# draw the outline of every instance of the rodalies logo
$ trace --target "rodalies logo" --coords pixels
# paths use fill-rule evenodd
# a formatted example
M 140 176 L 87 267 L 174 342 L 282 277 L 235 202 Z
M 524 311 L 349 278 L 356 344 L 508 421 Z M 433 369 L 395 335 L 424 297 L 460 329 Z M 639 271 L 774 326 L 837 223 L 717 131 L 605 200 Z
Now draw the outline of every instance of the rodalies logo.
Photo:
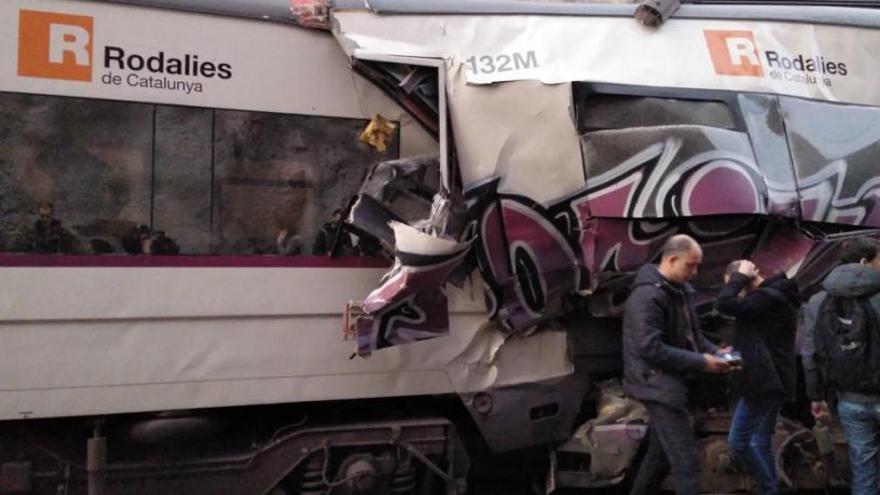
M 764 77 L 766 67 L 766 75 L 773 79 L 805 84 L 820 84 L 826 86 L 832 86 L 831 76 L 845 77 L 848 73 L 847 64 L 827 59 L 823 56 L 810 56 L 802 54 L 788 55 L 775 50 L 760 50 L 751 31 L 721 30 L 704 30 L 704 35 L 715 72 L 720 75 L 737 76 Z
M 103 71 L 95 77 L 96 81 L 108 86 L 126 86 L 156 90 L 177 91 L 187 94 L 202 93 L 209 79 L 227 80 L 233 77 L 232 64 L 200 59 L 198 54 L 192 53 L 172 54 L 161 50 L 145 53 L 122 46 L 105 45 L 95 50 L 104 57 L 94 64 L 93 55 L 93 18 L 89 16 L 25 10 L 21 9 L 19 21 L 18 76 L 91 82 L 93 78 L 93 65 L 100 66 L 103 59 Z
M 763 76 L 763 69 L 760 63 L 758 52 L 752 33 L 748 31 L 717 31 L 705 30 L 704 33 L 710 54 L 716 73 L 720 75 L 745 76 Z
M 93 18 L 88 16 L 21 10 L 19 22 L 18 76 L 81 81 L 92 81 L 92 50 Z

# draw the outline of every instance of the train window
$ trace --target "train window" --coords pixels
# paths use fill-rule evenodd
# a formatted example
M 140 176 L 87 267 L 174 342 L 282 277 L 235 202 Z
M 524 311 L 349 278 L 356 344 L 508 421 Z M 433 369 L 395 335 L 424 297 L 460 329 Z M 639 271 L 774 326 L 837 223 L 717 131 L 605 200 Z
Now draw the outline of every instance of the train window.
M 379 153 L 356 139 L 368 121 L 357 119 L 198 108 L 53 96 L 0 93 L 0 250 L 16 252 L 170 254 L 326 254 L 325 224 L 357 191 L 370 164 L 398 157 L 398 136 L 393 137 L 386 152 Z M 347 254 L 360 253 L 356 238 Z
M 312 248 L 323 241 L 319 236 L 322 224 L 328 220 L 334 210 L 345 207 L 348 200 L 357 193 L 371 162 L 397 157 L 396 143 L 380 157 L 355 139 L 366 123 L 361 120 L 306 116 L 218 110 L 216 116 L 214 143 L 215 147 L 214 208 L 218 250 L 224 253 L 259 252 L 267 246 L 271 250 L 280 231 L 285 230 L 301 237 L 304 251 L 322 253 L 322 247 Z
M 730 129 L 736 129 L 734 117 L 725 103 L 717 101 L 698 101 L 681 99 L 605 94 L 585 94 L 577 103 L 577 123 L 579 132 L 583 133 L 603 129 L 619 129 L 623 128 L 686 125 L 694 125 Z
M 149 223 L 151 204 L 151 176 L 153 149 L 153 107 L 143 104 L 19 94 L 0 93 L 0 201 L 2 205 L 0 216 L 0 231 L 6 250 L 22 252 L 90 252 L 92 239 L 105 251 L 119 251 L 119 240 L 135 225 Z

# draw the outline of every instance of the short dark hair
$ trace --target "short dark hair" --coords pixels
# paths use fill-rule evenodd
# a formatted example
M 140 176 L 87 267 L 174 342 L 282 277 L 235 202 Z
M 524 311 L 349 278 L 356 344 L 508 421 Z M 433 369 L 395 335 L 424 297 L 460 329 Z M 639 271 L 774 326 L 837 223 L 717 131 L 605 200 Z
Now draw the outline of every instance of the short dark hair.
M 687 252 L 693 248 L 698 247 L 698 243 L 690 236 L 682 234 L 673 235 L 673 236 L 666 240 L 661 249 L 661 257 L 664 258 L 675 255 L 679 255 Z
M 872 261 L 878 256 L 878 241 L 873 238 L 865 236 L 860 236 L 844 241 L 840 253 L 840 259 L 841 263 L 858 263 L 863 259 L 868 261 Z
M 727 265 L 724 272 L 724 276 L 727 277 L 731 276 L 739 270 L 742 260 L 734 260 Z

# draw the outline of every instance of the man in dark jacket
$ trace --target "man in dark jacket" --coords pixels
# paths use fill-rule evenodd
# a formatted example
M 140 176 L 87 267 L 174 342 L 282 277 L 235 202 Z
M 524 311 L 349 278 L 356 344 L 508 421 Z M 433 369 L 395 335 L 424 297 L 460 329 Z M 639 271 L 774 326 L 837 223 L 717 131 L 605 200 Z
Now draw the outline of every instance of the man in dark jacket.
M 28 232 L 20 242 L 19 250 L 25 252 L 76 254 L 75 237 L 63 227 L 60 220 L 54 217 L 54 205 L 50 202 L 44 201 L 39 203 L 38 208 L 39 219 L 34 224 L 32 231 Z
M 694 291 L 687 282 L 696 275 L 702 259 L 702 250 L 695 240 L 685 235 L 675 235 L 664 244 L 659 267 L 649 264 L 642 267 L 634 280 L 631 293 L 625 304 L 623 324 L 624 366 L 624 389 L 629 396 L 641 401 L 647 409 L 651 420 L 651 432 L 645 457 L 639 468 L 631 489 L 631 494 L 656 493 L 671 464 L 676 493 L 680 495 L 697 495 L 700 491 L 700 450 L 689 424 L 688 402 L 688 380 L 700 372 L 725 373 L 730 370 L 729 362 L 714 355 L 719 349 L 703 337 L 698 325 Z
M 805 307 L 804 318 L 805 331 L 802 352 L 807 396 L 812 400 L 811 409 L 816 420 L 830 421 L 830 412 L 826 400 L 827 392 L 836 392 L 838 403 L 837 409 L 848 444 L 852 479 L 852 495 L 878 494 L 878 462 L 877 457 L 880 441 L 880 390 L 876 393 L 850 390 L 827 390 L 814 356 L 816 352 L 817 317 L 823 301 L 829 296 L 845 298 L 869 298 L 876 319 L 880 317 L 880 247 L 875 239 L 861 237 L 845 242 L 840 259 L 843 264 L 834 269 L 823 282 L 824 290 L 813 296 Z
M 795 345 L 797 326 L 797 311 L 801 303 L 797 284 L 782 273 L 764 280 L 753 263 L 747 260 L 737 260 L 728 265 L 725 275 L 726 284 L 718 296 L 716 307 L 719 312 L 736 318 L 735 346 L 742 355 L 743 368 L 738 378 L 742 394 L 734 413 L 728 439 L 729 448 L 757 483 L 761 494 L 778 494 L 778 486 L 771 441 L 779 412 L 784 401 L 795 399 L 796 375 L 796 358 Z

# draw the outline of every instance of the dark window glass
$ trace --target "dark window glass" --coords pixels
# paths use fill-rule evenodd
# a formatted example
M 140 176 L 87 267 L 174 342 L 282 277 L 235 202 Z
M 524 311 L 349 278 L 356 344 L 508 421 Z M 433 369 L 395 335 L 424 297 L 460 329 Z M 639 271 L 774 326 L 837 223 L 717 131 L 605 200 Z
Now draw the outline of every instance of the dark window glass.
M 357 140 L 367 120 L 196 108 L 64 97 L 0 93 L 0 249 L 7 251 L 117 254 L 150 251 L 154 254 L 310 254 L 317 239 L 329 235 L 324 223 L 357 192 L 370 164 L 398 157 L 398 135 L 381 154 Z M 343 255 L 357 252 L 358 239 L 352 237 L 353 248 Z
M 730 129 L 736 129 L 734 117 L 725 103 L 714 101 L 698 101 L 679 99 L 601 94 L 591 94 L 586 96 L 579 102 L 577 115 L 579 132 L 583 133 L 594 130 L 660 126 L 693 125 Z

